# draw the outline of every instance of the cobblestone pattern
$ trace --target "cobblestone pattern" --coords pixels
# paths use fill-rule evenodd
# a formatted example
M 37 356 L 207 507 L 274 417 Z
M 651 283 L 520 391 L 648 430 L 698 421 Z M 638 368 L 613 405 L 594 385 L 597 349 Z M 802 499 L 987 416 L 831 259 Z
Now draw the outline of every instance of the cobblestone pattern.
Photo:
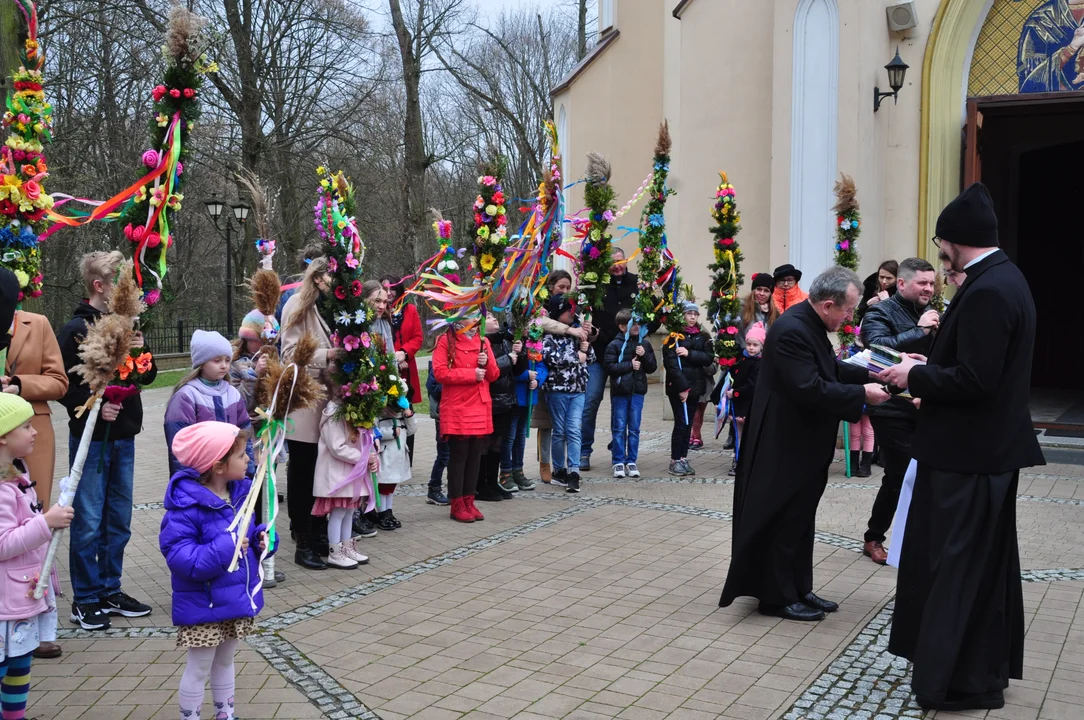
M 312 662 L 290 642 L 276 635 L 260 635 L 249 639 L 248 644 L 260 654 L 288 682 L 293 685 L 309 699 L 330 720 L 380 720 L 378 716 L 318 665 Z
M 890 603 L 867 625 L 844 651 L 812 685 L 805 691 L 784 716 L 784 720 L 893 720 L 897 718 L 923 718 L 924 712 L 912 699 L 909 682 L 909 662 L 887 652 L 893 605 Z

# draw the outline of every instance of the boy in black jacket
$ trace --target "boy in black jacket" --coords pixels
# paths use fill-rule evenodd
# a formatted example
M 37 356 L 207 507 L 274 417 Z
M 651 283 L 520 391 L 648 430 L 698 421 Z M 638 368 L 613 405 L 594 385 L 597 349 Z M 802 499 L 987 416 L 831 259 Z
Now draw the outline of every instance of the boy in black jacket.
M 670 473 L 679 476 L 696 474 L 687 459 L 691 428 L 690 423 L 695 410 L 695 404 L 705 392 L 707 381 L 704 371 L 714 360 L 711 337 L 699 327 L 699 309 L 694 302 L 686 302 L 683 309 L 684 323 L 680 339 L 672 341 L 669 345 L 664 344 L 663 357 L 666 374 L 666 391 L 674 416 L 674 429 L 672 433 Z M 688 402 L 691 397 L 693 408 L 688 408 Z
M 604 368 L 611 381 L 611 421 L 613 478 L 641 477 L 637 467 L 639 436 L 643 405 L 648 387 L 648 376 L 657 370 L 657 361 L 651 344 L 647 338 L 639 342 L 640 324 L 632 321 L 631 309 L 621 309 L 615 317 L 619 331 L 618 336 L 607 345 L 604 358 Z

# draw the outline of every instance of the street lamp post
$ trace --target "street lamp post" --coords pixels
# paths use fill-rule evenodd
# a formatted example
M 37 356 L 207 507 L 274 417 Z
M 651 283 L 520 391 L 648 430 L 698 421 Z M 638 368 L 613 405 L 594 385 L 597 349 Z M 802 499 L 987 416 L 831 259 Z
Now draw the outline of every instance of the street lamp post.
M 225 222 L 225 230 L 224 237 L 226 245 L 226 304 L 227 326 L 230 333 L 234 327 L 233 312 L 233 283 L 232 260 L 232 222 L 227 214 Z M 219 227 L 218 221 L 226 204 L 213 195 L 205 204 L 214 224 L 215 228 L 221 235 L 222 231 Z M 250 208 L 242 203 L 231 205 L 234 216 L 243 232 Z

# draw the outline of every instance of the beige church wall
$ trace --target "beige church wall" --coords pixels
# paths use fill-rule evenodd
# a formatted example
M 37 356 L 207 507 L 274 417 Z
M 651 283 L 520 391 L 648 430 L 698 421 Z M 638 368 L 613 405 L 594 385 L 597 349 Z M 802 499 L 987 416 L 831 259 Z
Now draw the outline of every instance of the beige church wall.
M 660 19 L 669 0 L 616 0 L 615 5 L 615 26 L 621 34 L 576 79 L 568 90 L 553 97 L 555 114 L 564 102 L 569 114 L 567 150 L 564 150 L 566 184 L 582 178 L 585 171 L 587 153 L 593 151 L 604 154 L 613 166 L 612 183 L 616 191 L 619 208 L 631 197 L 651 170 L 653 149 L 658 126 L 662 119 L 663 89 L 663 25 Z M 577 185 L 566 193 L 567 212 L 575 213 L 584 207 L 582 185 Z M 616 223 L 636 227 L 639 219 L 639 206 Z M 637 246 L 636 235 L 629 235 L 618 244 L 630 254 Z M 615 238 L 624 233 L 614 229 Z M 579 247 L 568 249 L 575 254 Z
M 743 0 L 694 0 L 675 23 L 680 25 L 681 96 L 680 101 L 680 144 L 672 164 L 674 186 L 679 194 L 671 199 L 667 209 L 668 239 L 682 267 L 683 277 L 694 286 L 699 302 L 705 302 L 710 281 L 709 265 L 713 260 L 711 211 L 720 171 L 726 171 L 736 190 L 743 228 L 739 237 L 745 258 L 745 274 L 769 268 L 771 215 L 770 198 L 772 139 L 772 45 L 764 40 L 772 36 L 773 14 L 771 3 L 750 3 Z

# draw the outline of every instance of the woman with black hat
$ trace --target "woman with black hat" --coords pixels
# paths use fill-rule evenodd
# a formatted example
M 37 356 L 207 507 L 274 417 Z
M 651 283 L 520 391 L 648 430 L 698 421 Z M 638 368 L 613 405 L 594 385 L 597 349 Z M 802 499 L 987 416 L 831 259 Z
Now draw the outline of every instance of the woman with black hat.
M 782 314 L 792 307 L 806 300 L 809 295 L 798 286 L 802 276 L 802 272 L 789 263 L 776 268 L 773 274 L 774 284 L 774 290 L 773 297 L 776 305 Z

